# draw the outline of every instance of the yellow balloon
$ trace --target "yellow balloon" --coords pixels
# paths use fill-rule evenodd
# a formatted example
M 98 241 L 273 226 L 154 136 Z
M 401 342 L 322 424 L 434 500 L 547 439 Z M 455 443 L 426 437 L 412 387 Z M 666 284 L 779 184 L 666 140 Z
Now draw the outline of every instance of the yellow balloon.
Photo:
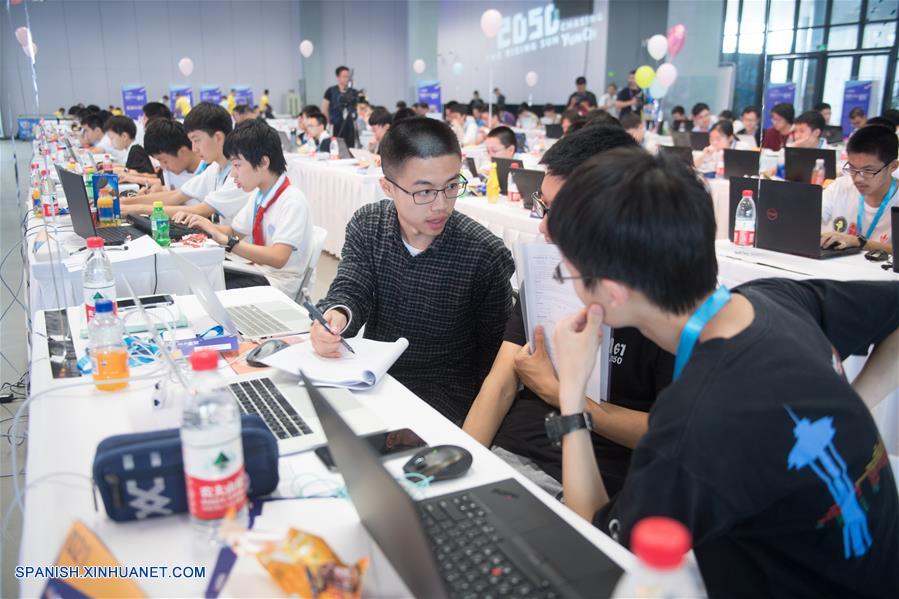
M 655 79 L 656 74 L 653 68 L 647 65 L 643 65 L 636 69 L 635 76 L 635 81 L 640 88 L 646 89 L 650 87 Z

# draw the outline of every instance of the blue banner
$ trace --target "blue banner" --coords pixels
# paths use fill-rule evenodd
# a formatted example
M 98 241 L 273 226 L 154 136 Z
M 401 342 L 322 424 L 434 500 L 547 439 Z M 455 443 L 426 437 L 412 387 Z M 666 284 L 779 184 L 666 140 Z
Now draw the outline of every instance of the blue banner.
M 869 113 L 870 105 L 873 94 L 873 85 L 872 81 L 847 81 L 844 85 L 843 103 L 841 121 L 840 123 L 845 137 L 853 130 L 849 116 L 850 112 L 855 108 L 861 108 L 867 117 Z
M 220 85 L 208 85 L 201 87 L 199 97 L 201 102 L 207 102 L 218 105 L 221 101 L 223 96 Z
M 176 118 L 180 118 L 184 116 L 176 108 L 177 97 L 179 94 L 187 97 L 191 107 L 194 106 L 192 88 L 186 85 L 171 85 L 169 88 L 169 94 L 170 108 Z
M 21 140 L 30 140 L 34 139 L 34 127 L 39 124 L 43 117 L 37 116 L 32 117 L 19 117 L 17 120 L 17 137 Z
M 142 108 L 148 101 L 147 92 L 145 86 L 136 84 L 134 85 L 122 85 L 122 105 L 125 115 L 133 119 L 139 119 L 142 115 Z
M 253 108 L 253 93 L 250 86 L 240 85 L 233 86 L 236 105 L 240 105 L 245 104 Z
M 785 103 L 793 105 L 795 101 L 795 97 L 796 83 L 782 83 L 780 84 L 769 84 L 766 90 L 764 100 L 764 122 L 763 127 L 767 130 L 771 125 L 770 111 L 776 104 Z
M 428 104 L 431 112 L 442 112 L 441 85 L 439 81 L 422 81 L 418 83 L 418 101 L 423 102 Z

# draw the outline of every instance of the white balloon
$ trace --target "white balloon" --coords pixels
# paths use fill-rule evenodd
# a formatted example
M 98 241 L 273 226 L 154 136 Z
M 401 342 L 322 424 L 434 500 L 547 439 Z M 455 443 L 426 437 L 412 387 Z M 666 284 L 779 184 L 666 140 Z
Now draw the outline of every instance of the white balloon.
M 677 69 L 672 63 L 665 63 L 660 65 L 656 71 L 656 81 L 662 86 L 666 88 L 670 87 L 673 84 L 677 77 Z
M 658 78 L 655 79 L 649 89 L 650 94 L 652 98 L 657 99 L 663 98 L 666 94 L 669 89 L 665 86 L 661 85 L 658 80 Z
M 313 43 L 309 40 L 303 40 L 299 46 L 299 51 L 303 57 L 308 58 L 313 54 L 314 48 Z
M 495 37 L 499 32 L 502 26 L 502 15 L 497 9 L 488 9 L 481 15 L 480 24 L 483 34 L 489 38 Z
M 533 87 L 537 85 L 538 79 L 538 74 L 534 71 L 529 71 L 526 75 L 526 82 L 529 87 Z
M 15 32 L 15 36 L 18 42 L 23 46 L 27 44 L 30 36 L 30 30 L 26 27 L 22 26 L 17 28 Z
M 462 63 L 460 62 L 455 62 L 452 66 L 452 70 L 455 75 L 460 75 L 463 73 L 464 67 Z
M 419 58 L 414 61 L 412 66 L 415 73 L 420 74 L 424 72 L 426 68 L 426 64 L 424 60 Z
M 666 36 L 659 34 L 650 37 L 647 43 L 647 50 L 651 57 L 657 60 L 661 60 L 664 57 L 668 50 L 668 42 Z
M 178 63 L 178 67 L 181 73 L 185 76 L 190 76 L 194 69 L 194 65 L 193 60 L 187 57 L 182 57 Z

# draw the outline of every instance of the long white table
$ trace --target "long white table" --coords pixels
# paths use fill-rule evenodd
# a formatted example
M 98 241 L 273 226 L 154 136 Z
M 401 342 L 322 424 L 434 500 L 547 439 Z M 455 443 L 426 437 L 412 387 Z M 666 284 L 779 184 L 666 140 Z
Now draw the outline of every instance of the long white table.
M 155 380 L 135 381 L 123 392 L 107 393 L 96 391 L 88 379 L 53 381 L 50 376 L 43 318 L 35 318 L 32 357 L 32 396 L 28 432 L 27 495 L 19 564 L 52 565 L 73 519 L 80 519 L 97 534 L 122 565 L 206 566 L 207 577 L 211 571 L 216 552 L 193 546 L 186 515 L 121 524 L 110 521 L 103 510 L 95 511 L 88 477 L 97 444 L 110 435 L 170 427 L 177 414 L 177 405 L 161 410 L 152 408 L 151 393 Z M 411 427 L 431 445 L 449 443 L 466 447 L 474 456 L 473 468 L 461 479 L 434 484 L 423 492 L 424 497 L 438 495 L 508 478 L 516 479 L 625 569 L 632 567 L 635 559 L 629 552 L 520 475 L 389 376 L 371 391 L 355 394 L 358 400 L 376 413 L 391 428 Z M 348 501 L 307 499 L 279 503 L 277 520 L 267 517 L 267 527 L 293 525 L 326 537 L 346 563 L 368 555 L 372 560 L 365 581 L 365 597 L 410 596 L 387 561 L 370 540 Z M 224 596 L 282 596 L 253 558 L 239 559 Z M 330 474 L 310 451 L 280 459 L 281 484 L 277 493 L 293 498 L 298 477 L 305 475 L 340 482 L 340 475 Z M 208 580 L 157 578 L 136 581 L 150 596 L 200 596 Z M 225 305 L 285 297 L 272 287 L 229 290 L 218 294 Z M 193 297 L 177 297 L 176 303 L 197 331 L 212 323 Z M 46 581 L 28 578 L 20 583 L 22 596 L 38 596 Z M 388 462 L 388 468 L 397 474 L 407 455 Z M 154 370 L 153 365 L 131 370 L 134 377 Z M 286 383 L 289 379 L 280 373 L 275 379 Z M 231 371 L 223 365 L 223 374 Z

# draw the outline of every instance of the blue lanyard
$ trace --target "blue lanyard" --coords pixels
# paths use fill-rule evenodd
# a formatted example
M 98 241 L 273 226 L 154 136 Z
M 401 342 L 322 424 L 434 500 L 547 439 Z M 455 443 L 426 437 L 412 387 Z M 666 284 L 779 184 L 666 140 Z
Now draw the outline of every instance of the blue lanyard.
M 197 169 L 194 174 L 194 175 L 198 175 L 204 172 L 208 165 L 205 161 L 201 160 L 200 164 L 199 164 Z
M 895 193 L 897 182 L 894 178 L 890 187 L 882 201 L 864 237 L 869 239 L 873 233 L 887 206 Z M 865 202 L 863 195 L 859 195 L 859 204 L 857 216 L 857 234 L 861 234 Z
M 232 168 L 232 164 L 229 162 L 223 171 L 217 176 L 216 183 L 216 189 L 224 183 Z
M 264 205 L 265 205 L 270 198 L 281 186 L 286 176 L 286 173 L 281 175 L 278 179 L 265 195 L 266 196 L 262 196 L 261 192 L 257 190 L 256 197 L 254 201 L 254 205 L 253 222 L 255 223 L 258 210 Z
M 725 286 L 719 286 L 713 294 L 690 316 L 681 334 L 675 360 L 673 380 L 677 380 L 690 358 L 701 332 L 706 325 L 731 299 L 731 294 Z

